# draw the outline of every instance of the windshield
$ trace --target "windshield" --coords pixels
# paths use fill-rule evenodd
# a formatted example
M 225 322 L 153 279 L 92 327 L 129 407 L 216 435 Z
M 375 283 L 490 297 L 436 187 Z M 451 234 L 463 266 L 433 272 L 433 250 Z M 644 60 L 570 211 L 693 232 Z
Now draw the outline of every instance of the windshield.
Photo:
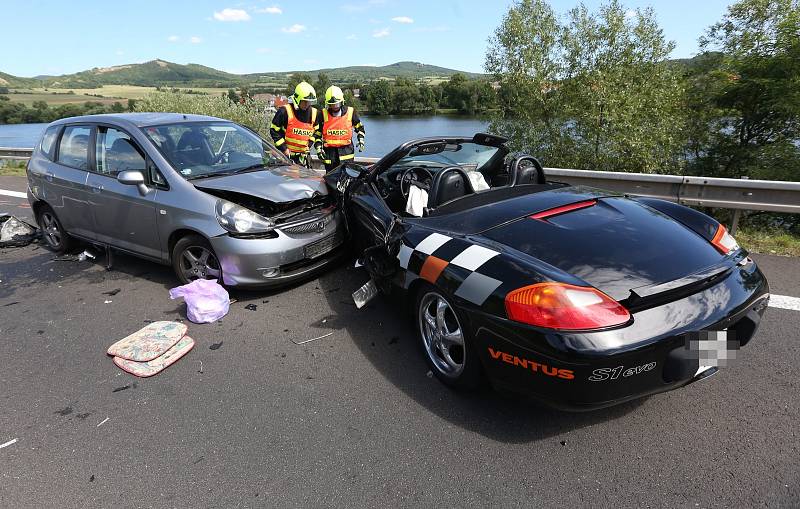
M 143 131 L 169 162 L 183 177 L 189 180 L 198 178 L 228 174 L 251 170 L 256 171 L 266 166 L 286 165 L 290 164 L 289 160 L 273 146 L 260 138 L 252 132 L 234 123 L 221 121 L 219 122 L 190 122 L 143 127 Z
M 452 166 L 456 165 L 472 169 L 479 168 L 495 155 L 499 149 L 496 147 L 478 144 L 470 142 L 458 143 L 460 144 L 450 143 L 444 145 L 444 150 L 440 152 L 432 154 L 427 154 L 407 155 L 396 162 L 393 166 L 430 166 L 435 167 Z M 411 149 L 410 154 L 414 154 L 415 149 Z

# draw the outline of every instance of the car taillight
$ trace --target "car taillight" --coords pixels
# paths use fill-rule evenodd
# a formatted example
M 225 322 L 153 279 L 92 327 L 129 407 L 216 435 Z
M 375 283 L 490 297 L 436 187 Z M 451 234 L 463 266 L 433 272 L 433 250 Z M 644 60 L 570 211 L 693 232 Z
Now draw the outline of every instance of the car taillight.
M 712 245 L 723 254 L 726 255 L 740 248 L 735 239 L 722 224 L 720 224 L 714 236 L 711 240 Z
M 563 330 L 586 330 L 604 328 L 622 324 L 630 321 L 630 313 L 620 304 L 596 288 L 577 286 L 564 283 L 550 282 L 531 285 L 510 292 L 505 299 L 505 306 L 508 317 L 512 320 L 540 327 Z

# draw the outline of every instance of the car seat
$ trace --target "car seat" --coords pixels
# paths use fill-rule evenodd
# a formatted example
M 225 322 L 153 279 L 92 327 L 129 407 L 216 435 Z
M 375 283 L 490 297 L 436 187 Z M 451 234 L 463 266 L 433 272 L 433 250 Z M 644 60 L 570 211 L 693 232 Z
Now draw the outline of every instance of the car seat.
M 214 155 L 209 142 L 205 135 L 196 130 L 191 130 L 183 133 L 177 145 L 175 154 L 181 164 L 188 166 L 195 165 L 211 165 L 214 159 Z
M 464 170 L 459 167 L 449 167 L 440 171 L 434 176 L 431 187 L 428 203 L 428 209 L 434 209 L 448 202 L 475 192 L 471 183 L 470 179 Z

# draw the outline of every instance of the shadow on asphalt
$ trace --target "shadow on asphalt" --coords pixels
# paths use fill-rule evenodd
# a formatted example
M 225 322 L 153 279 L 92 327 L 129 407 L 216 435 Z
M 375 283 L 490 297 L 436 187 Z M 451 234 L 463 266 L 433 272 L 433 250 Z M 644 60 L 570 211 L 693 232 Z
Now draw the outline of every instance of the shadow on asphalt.
M 62 256 L 47 249 L 43 244 L 39 243 L 24 247 L 0 250 L 0 280 L 4 281 L 0 287 L 0 298 L 12 297 L 18 288 L 36 285 L 45 285 L 78 281 L 87 284 L 98 284 L 107 281 L 133 281 L 144 279 L 161 285 L 168 289 L 179 284 L 171 268 L 132 256 L 115 252 L 112 270 L 105 270 L 105 254 L 95 248 L 92 252 L 98 255 L 95 260 L 79 261 L 75 257 L 89 246 L 81 245 Z
M 308 326 L 322 330 L 345 330 L 363 355 L 383 377 L 423 407 L 453 424 L 498 441 L 510 443 L 530 442 L 564 434 L 570 431 L 621 417 L 641 406 L 642 399 L 606 409 L 584 413 L 569 413 L 551 409 L 517 396 L 499 393 L 488 387 L 469 392 L 455 391 L 427 376 L 428 367 L 425 361 L 404 302 L 381 296 L 359 311 L 352 302 L 351 293 L 368 280 L 364 269 L 353 269 L 351 260 L 320 276 L 316 281 L 332 311 L 331 315 L 314 317 Z M 179 284 L 171 268 L 131 256 L 115 253 L 113 270 L 106 272 L 104 254 L 93 261 L 56 261 L 57 255 L 39 244 L 0 252 L 0 298 L 12 298 L 18 288 L 40 285 L 46 289 L 48 285 L 79 281 L 85 284 L 98 284 L 110 281 L 135 281 L 142 278 L 169 289 Z M 231 296 L 243 302 L 293 290 L 299 284 L 274 290 L 251 291 L 233 290 Z M 185 316 L 184 304 L 178 304 L 175 309 L 164 313 Z M 80 253 L 84 248 L 78 248 L 73 254 Z
M 586 413 L 570 413 L 552 409 L 515 395 L 500 393 L 487 386 L 475 391 L 456 391 L 425 375 L 428 369 L 405 303 L 397 299 L 380 296 L 359 311 L 353 302 L 350 294 L 369 279 L 364 269 L 353 269 L 351 264 L 319 277 L 318 284 L 335 315 L 316 322 L 318 327 L 346 330 L 366 359 L 389 381 L 425 408 L 453 424 L 495 440 L 508 443 L 522 443 L 540 440 L 563 434 L 573 430 L 616 419 L 634 411 L 644 400 L 637 400 L 609 408 Z M 375 324 L 380 324 L 381 334 L 375 335 Z

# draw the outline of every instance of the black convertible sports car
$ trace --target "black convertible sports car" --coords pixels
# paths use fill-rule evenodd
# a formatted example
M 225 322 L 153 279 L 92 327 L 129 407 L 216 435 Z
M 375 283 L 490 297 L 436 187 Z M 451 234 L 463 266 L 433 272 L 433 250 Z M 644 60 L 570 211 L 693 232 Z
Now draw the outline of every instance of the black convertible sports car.
M 479 133 L 472 138 L 453 137 L 420 139 L 403 144 L 370 167 L 347 163 L 325 176 L 329 185 L 338 190 L 350 234 L 371 277 L 371 284 L 384 292 L 401 291 L 407 295 L 428 365 L 441 382 L 457 387 L 476 386 L 483 372 L 495 386 L 525 393 L 553 406 L 575 410 L 598 408 L 685 385 L 711 375 L 753 337 L 767 304 L 770 290 L 762 272 L 720 223 L 698 211 L 670 202 L 547 181 L 541 164 L 531 156 L 509 154 L 503 138 Z

